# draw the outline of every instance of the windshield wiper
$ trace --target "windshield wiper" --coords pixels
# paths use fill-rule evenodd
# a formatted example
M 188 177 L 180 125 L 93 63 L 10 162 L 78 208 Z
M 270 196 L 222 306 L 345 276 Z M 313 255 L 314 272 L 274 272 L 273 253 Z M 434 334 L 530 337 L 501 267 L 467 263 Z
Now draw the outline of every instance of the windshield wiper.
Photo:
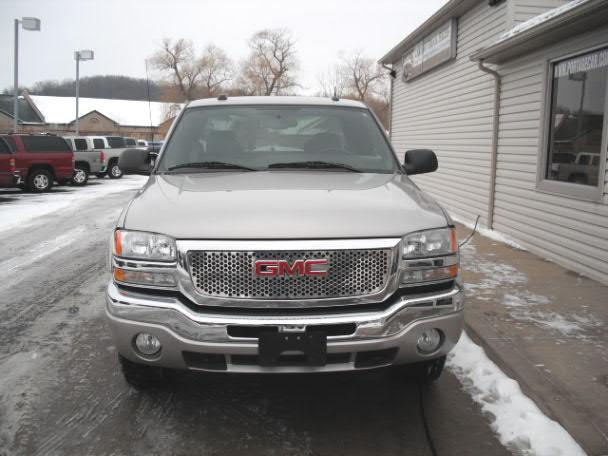
M 342 169 L 354 172 L 362 172 L 362 171 L 349 165 L 340 163 L 320 161 L 301 161 L 299 162 L 293 162 L 275 163 L 268 165 L 268 169 L 277 168 L 295 168 L 318 169 L 329 169 L 333 168 Z
M 168 168 L 168 171 L 173 171 L 179 169 L 195 168 L 204 169 L 236 169 L 250 171 L 257 171 L 256 169 L 232 163 L 217 161 L 204 161 L 202 162 L 194 162 L 177 165 Z

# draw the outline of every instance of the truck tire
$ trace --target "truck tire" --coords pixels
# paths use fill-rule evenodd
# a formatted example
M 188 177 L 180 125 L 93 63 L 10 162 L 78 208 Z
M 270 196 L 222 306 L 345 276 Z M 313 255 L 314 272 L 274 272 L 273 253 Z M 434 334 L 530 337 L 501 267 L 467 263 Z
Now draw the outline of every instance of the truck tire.
M 103 179 L 106 175 L 106 173 L 104 172 L 98 172 L 100 173 L 95 173 L 96 177 L 100 179 Z
M 34 169 L 28 173 L 27 182 L 27 187 L 29 191 L 37 193 L 47 192 L 50 191 L 53 185 L 53 178 L 52 173 L 45 169 Z
M 119 166 L 118 167 L 118 162 L 119 161 L 115 160 L 111 162 L 110 162 L 107 173 L 109 178 L 114 179 L 119 179 L 123 177 L 123 173 Z
M 146 365 L 132 362 L 119 354 L 118 357 L 124 379 L 129 385 L 137 389 L 143 390 L 153 388 L 159 388 L 163 386 L 167 383 L 167 370 L 160 367 Z
M 77 164 L 74 171 L 74 175 L 72 178 L 72 185 L 77 186 L 82 186 L 86 184 L 88 180 L 89 173 L 87 168 L 80 166 Z
M 423 384 L 430 384 L 439 379 L 443 371 L 446 360 L 446 355 L 430 360 L 408 365 L 404 365 L 394 366 L 392 369 L 394 374 L 402 378 L 404 377 L 410 380 L 413 380 Z

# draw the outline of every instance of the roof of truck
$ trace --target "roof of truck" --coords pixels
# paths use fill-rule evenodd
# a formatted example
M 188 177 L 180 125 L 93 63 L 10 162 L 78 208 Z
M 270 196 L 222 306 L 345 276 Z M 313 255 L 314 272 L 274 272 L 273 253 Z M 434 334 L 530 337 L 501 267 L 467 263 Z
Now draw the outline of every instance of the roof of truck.
M 300 105 L 323 106 L 332 106 L 347 107 L 366 108 L 365 104 L 359 101 L 344 99 L 340 99 L 336 101 L 328 97 L 283 96 L 228 96 L 224 99 L 216 98 L 209 98 L 197 100 L 190 102 L 188 107 L 214 106 L 225 105 Z

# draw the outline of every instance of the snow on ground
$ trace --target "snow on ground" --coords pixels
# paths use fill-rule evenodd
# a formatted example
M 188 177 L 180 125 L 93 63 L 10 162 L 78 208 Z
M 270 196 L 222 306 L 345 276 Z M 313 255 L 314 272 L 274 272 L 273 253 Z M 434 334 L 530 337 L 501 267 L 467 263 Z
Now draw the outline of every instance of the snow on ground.
M 91 179 L 89 184 L 83 187 L 56 187 L 50 193 L 36 194 L 27 193 L 12 189 L 5 189 L 0 192 L 0 232 L 17 226 L 22 227 L 34 221 L 40 217 L 65 208 L 73 208 L 109 194 L 139 188 L 146 182 L 147 176 L 125 176 L 118 180 L 102 179 Z M 8 198 L 8 202 L 1 201 Z
M 464 332 L 459 342 L 448 357 L 447 368 L 456 375 L 463 387 L 481 407 L 483 412 L 491 416 L 491 427 L 497 434 L 502 444 L 518 454 L 529 456 L 573 456 L 586 455 L 583 450 L 560 424 L 544 415 L 534 402 L 523 393 L 516 381 L 506 376 L 486 355 L 483 349 L 471 341 Z
M 477 299 L 483 300 L 498 299 L 508 311 L 510 316 L 513 320 L 525 323 L 532 323 L 540 327 L 546 328 L 559 333 L 563 336 L 571 336 L 586 339 L 585 331 L 590 328 L 601 326 L 602 322 L 595 318 L 591 314 L 581 315 L 573 312 L 563 315 L 552 310 L 550 297 L 534 293 L 526 288 L 528 279 L 526 275 L 511 265 L 479 254 L 473 244 L 469 243 L 461 248 L 462 264 L 466 270 L 480 276 L 476 281 L 466 281 L 465 290 Z M 502 294 L 499 290 L 505 290 Z

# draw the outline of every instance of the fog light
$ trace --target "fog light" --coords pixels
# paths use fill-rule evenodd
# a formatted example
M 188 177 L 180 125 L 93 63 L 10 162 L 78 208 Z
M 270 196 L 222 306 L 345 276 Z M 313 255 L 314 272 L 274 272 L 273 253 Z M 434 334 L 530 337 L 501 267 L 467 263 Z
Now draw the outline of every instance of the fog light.
M 425 329 L 419 337 L 417 341 L 417 346 L 419 351 L 424 354 L 430 354 L 438 349 L 442 342 L 442 334 L 439 330 L 435 329 Z
M 141 354 L 149 356 L 155 355 L 159 352 L 161 348 L 161 344 L 159 340 L 154 336 L 150 334 L 146 333 L 139 333 L 135 339 L 135 345 L 137 349 Z

